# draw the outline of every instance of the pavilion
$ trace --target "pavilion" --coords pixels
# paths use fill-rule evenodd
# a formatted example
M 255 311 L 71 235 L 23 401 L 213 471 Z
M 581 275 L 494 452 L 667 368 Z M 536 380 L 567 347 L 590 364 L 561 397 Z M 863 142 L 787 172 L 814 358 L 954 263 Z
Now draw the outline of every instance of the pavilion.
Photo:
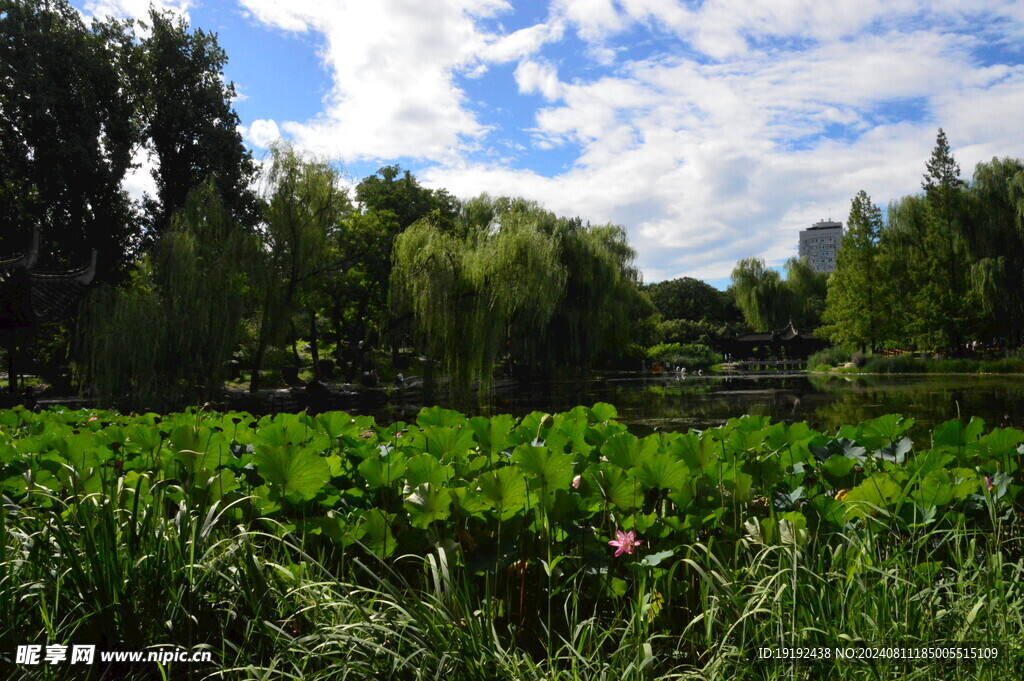
M 752 333 L 737 337 L 726 343 L 726 350 L 737 359 L 805 359 L 815 352 L 823 348 L 828 344 L 810 334 L 798 332 L 791 320 L 787 327 L 779 331 Z
M 35 230 L 28 250 L 21 254 L 0 259 L 0 337 L 7 352 L 8 366 L 8 383 L 11 394 L 18 391 L 18 369 L 17 362 L 19 334 L 26 334 L 44 324 L 59 321 L 71 315 L 95 277 L 97 252 L 93 249 L 88 266 L 64 272 L 39 272 L 34 269 L 39 253 L 39 231 Z

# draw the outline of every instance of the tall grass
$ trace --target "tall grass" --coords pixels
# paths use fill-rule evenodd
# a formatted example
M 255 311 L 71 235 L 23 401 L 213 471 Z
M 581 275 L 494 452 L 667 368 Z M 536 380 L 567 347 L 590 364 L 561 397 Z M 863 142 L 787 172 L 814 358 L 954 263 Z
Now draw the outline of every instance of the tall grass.
M 616 599 L 591 599 L 582 585 L 595 575 L 561 572 L 557 565 L 521 562 L 514 579 L 479 573 L 462 563 L 456 546 L 437 545 L 430 554 L 364 563 L 312 535 L 299 536 L 291 526 L 266 520 L 240 522 L 234 510 L 170 482 L 152 482 L 153 503 L 142 505 L 137 492 L 119 483 L 99 492 L 78 491 L 61 500 L 38 488 L 21 506 L 5 500 L 0 547 L 0 635 L 5 679 L 63 678 L 122 679 L 541 679 L 565 681 L 628 679 L 990 679 L 1019 678 L 1024 671 L 1024 537 L 1019 509 L 991 519 L 988 530 L 971 530 L 964 520 L 945 527 L 909 527 L 884 515 L 839 534 L 828 536 L 784 526 L 780 541 L 766 541 L 760 525 L 751 522 L 746 538 L 726 543 L 711 534 L 683 548 Z M 758 661 L 753 654 L 760 646 L 930 643 L 940 640 L 1003 644 L 1003 659 L 987 664 L 866 662 L 790 663 Z M 105 650 L 172 646 L 213 651 L 213 665 L 154 664 L 43 668 L 11 665 L 16 644 L 95 644 Z

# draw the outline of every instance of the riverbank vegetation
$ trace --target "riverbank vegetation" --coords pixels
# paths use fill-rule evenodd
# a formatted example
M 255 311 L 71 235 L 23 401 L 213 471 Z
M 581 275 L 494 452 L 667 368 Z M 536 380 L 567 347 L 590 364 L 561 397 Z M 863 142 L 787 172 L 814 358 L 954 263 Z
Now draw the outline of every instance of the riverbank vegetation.
M 80 264 L 74 258 L 94 247 L 100 252 L 97 282 L 74 325 L 62 319 L 20 335 L 18 365 L 69 392 L 72 383 L 105 404 L 134 409 L 171 409 L 223 398 L 225 379 L 247 383 L 251 392 L 295 382 L 301 368 L 308 380 L 375 385 L 416 368 L 427 386 L 444 381 L 452 394 L 484 393 L 494 377 L 576 376 L 595 366 L 641 365 L 647 348 L 661 340 L 654 308 L 644 293 L 624 227 L 556 215 L 522 198 L 482 196 L 460 201 L 442 189 L 425 188 L 411 173 L 389 165 L 347 189 L 336 166 L 278 143 L 262 164 L 256 164 L 243 144 L 231 103 L 236 91 L 223 75 L 227 57 L 213 34 L 189 27 L 185 20 L 153 9 L 146 26 L 112 21 L 85 24 L 77 10 L 62 0 L 53 3 L 13 2 L 0 16 L 5 59 L 17 76 L 0 80 L 0 101 L 4 114 L 0 161 L 12 171 L 0 185 L 0 213 L 12 227 L 0 233 L 0 254 L 26 251 L 38 226 L 45 266 L 58 269 Z M 136 150 L 150 149 L 156 193 L 135 203 L 120 188 Z
M 1024 161 L 1000 157 L 977 164 L 970 182 L 963 180 L 944 132 L 940 131 L 922 183 L 923 192 L 890 202 L 885 216 L 863 191 L 853 199 L 836 271 L 830 277 L 821 335 L 836 343 L 868 351 L 895 348 L 931 351 L 956 356 L 980 347 L 1017 348 L 1021 344 L 1024 327 L 1024 280 L 1021 276 L 1024 247 Z
M 421 411 L 414 423 L 381 424 L 340 413 L 263 417 L 203 412 L 129 417 L 106 411 L 0 411 L 0 485 L 4 493 L 0 638 L 5 654 L 25 642 L 95 644 L 102 650 L 163 646 L 212 650 L 216 664 L 200 672 L 256 678 L 385 679 L 819 678 L 862 679 L 895 672 L 910 678 L 1004 678 L 1024 670 L 1024 539 L 1019 458 L 1024 432 L 949 421 L 912 445 L 913 420 L 890 415 L 828 433 L 747 416 L 706 431 L 635 436 L 615 420 L 615 408 L 601 404 L 552 415 L 473 417 L 435 408 Z M 929 645 L 942 641 L 999 645 L 997 660 L 767 663 L 756 659 L 757 648 L 782 646 Z M 124 678 L 151 678 L 157 669 L 126 665 L 103 671 Z M 173 664 L 159 671 L 163 678 L 185 678 L 200 668 Z

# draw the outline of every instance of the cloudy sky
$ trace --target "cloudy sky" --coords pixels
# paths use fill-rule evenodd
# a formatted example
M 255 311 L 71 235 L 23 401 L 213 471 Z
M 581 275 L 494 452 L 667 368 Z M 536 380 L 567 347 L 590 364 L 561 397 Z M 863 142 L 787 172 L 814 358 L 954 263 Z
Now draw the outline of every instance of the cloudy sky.
M 558 213 L 627 226 L 646 281 L 691 275 L 723 287 L 736 260 L 757 255 L 777 266 L 796 252 L 798 230 L 826 217 L 845 220 L 853 194 L 864 188 L 878 205 L 917 190 L 939 126 L 945 129 L 966 177 L 977 162 L 997 156 L 1024 157 L 1024 3 L 1017 0 L 552 0 L 164 0 L 162 5 L 184 14 L 194 26 L 217 32 L 230 60 L 226 75 L 237 84 L 244 138 L 259 158 L 279 135 L 337 162 L 354 181 L 391 162 L 412 170 L 425 183 L 467 197 L 482 193 L 526 196 Z M 143 16 L 150 0 L 74 0 L 86 15 Z

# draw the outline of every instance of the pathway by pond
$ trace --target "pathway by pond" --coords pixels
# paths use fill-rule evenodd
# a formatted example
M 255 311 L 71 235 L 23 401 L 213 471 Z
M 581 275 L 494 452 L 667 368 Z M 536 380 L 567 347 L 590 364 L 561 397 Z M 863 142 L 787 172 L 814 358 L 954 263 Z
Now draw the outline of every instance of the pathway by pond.
M 660 430 L 702 429 L 748 413 L 788 422 L 807 421 L 812 427 L 829 431 L 892 412 L 914 418 L 921 427 L 929 429 L 952 418 L 976 416 L 984 419 L 988 427 L 1011 425 L 1024 428 L 1024 377 L 1013 375 L 916 375 L 829 377 L 794 374 L 767 375 L 608 378 L 508 391 L 495 396 L 487 405 L 469 411 L 486 414 L 504 412 L 522 415 L 538 409 L 547 412 L 563 411 L 579 404 L 589 405 L 601 400 L 617 406 L 620 421 L 631 425 L 638 435 Z M 413 419 L 417 407 L 392 406 L 374 413 L 381 422 Z

